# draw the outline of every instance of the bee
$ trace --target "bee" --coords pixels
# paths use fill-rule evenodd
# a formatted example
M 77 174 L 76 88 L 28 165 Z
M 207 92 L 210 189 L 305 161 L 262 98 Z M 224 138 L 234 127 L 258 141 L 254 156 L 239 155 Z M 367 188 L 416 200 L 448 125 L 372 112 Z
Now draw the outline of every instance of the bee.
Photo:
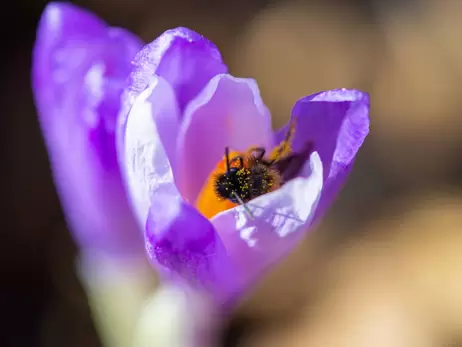
M 278 164 L 288 160 L 292 152 L 291 145 L 293 140 L 295 131 L 295 122 L 293 121 L 290 126 L 283 141 L 272 151 L 268 157 L 265 157 L 266 152 L 265 148 L 255 146 L 251 147 L 241 156 L 236 156 L 229 159 L 229 148 L 225 147 L 225 157 L 226 171 L 216 175 L 214 183 L 216 196 L 220 199 L 225 199 L 245 207 L 248 214 L 252 217 L 252 215 L 246 206 L 247 202 L 260 196 L 279 188 L 283 183 L 284 179 L 280 168 Z

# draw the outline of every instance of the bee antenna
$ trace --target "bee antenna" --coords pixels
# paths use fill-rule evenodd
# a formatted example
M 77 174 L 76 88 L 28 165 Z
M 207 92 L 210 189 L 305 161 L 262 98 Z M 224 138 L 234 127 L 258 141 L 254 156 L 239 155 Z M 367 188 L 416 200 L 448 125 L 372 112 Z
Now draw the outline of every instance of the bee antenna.
M 251 219 L 254 219 L 254 217 L 247 205 L 245 203 L 237 193 L 233 190 L 232 193 L 236 199 L 239 203 L 239 204 L 243 206 L 245 210 Z
M 225 147 L 225 151 L 226 165 L 226 171 L 228 174 L 230 170 L 229 163 L 229 147 Z

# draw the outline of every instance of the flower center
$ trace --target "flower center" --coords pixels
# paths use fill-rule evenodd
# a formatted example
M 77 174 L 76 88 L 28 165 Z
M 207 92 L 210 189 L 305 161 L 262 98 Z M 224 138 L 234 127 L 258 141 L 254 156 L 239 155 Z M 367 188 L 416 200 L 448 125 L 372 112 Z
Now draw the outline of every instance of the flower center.
M 257 146 L 251 147 L 244 153 L 234 151 L 230 152 L 226 147 L 224 158 L 218 163 L 216 167 L 208 178 L 196 202 L 196 207 L 205 217 L 210 218 L 221 212 L 239 205 L 244 205 L 249 201 L 257 197 L 278 189 L 284 182 L 283 172 L 279 164 L 292 157 L 291 147 L 294 131 L 294 123 L 292 123 L 285 138 L 280 145 L 273 149 L 269 156 L 265 156 L 265 149 Z

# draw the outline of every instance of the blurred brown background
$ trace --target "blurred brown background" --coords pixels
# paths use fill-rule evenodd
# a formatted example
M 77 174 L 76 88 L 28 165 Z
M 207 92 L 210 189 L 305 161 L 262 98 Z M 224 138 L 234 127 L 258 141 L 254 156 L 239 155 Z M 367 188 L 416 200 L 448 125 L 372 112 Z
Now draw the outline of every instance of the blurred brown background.
M 288 117 L 293 103 L 300 97 L 320 90 L 344 87 L 369 91 L 372 100 L 371 133 L 360 153 L 353 176 L 324 222 L 293 255 L 261 284 L 236 313 L 236 328 L 227 338 L 230 345 L 249 346 L 336 346 L 328 337 L 346 330 L 351 338 L 344 346 L 363 346 L 355 338 L 364 329 L 374 332 L 388 322 L 376 319 L 410 304 L 414 315 L 388 320 L 403 329 L 402 338 L 395 341 L 381 338 L 364 346 L 453 346 L 462 335 L 462 255 L 461 218 L 462 101 L 459 84 L 462 79 L 462 2 L 457 0 L 410 1 L 350 0 L 327 1 L 201 0 L 84 0 L 75 2 L 92 10 L 113 25 L 127 27 L 149 42 L 169 27 L 189 26 L 213 40 L 221 50 L 234 75 L 255 77 L 258 81 L 263 97 L 273 114 L 275 126 L 280 126 Z M 30 87 L 30 60 L 37 22 L 46 2 L 37 0 L 7 2 L 2 10 L 1 103 L 3 107 L 2 150 L 3 245 L 1 255 L 2 278 L 0 312 L 2 316 L 0 346 L 100 346 L 89 316 L 85 297 L 74 274 L 74 246 L 66 230 L 51 180 L 47 159 L 37 122 Z

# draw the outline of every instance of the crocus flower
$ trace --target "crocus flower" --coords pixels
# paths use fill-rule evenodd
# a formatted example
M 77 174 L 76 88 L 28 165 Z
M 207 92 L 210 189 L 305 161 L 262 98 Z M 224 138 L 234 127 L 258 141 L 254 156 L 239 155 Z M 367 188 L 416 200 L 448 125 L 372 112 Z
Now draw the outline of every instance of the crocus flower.
M 282 186 L 247 202 L 244 206 L 227 201 L 219 201 L 213 188 L 215 175 L 225 170 L 224 153 L 226 146 L 234 153 L 243 153 L 251 146 L 261 146 L 269 152 L 286 136 L 288 127 L 272 132 L 270 114 L 261 97 L 256 81 L 246 78 L 237 78 L 230 75 L 216 46 L 194 31 L 182 27 L 167 31 L 140 51 L 135 58 L 130 85 L 124 93 L 124 110 L 118 128 L 118 152 L 123 174 L 140 227 L 144 228 L 147 253 L 153 265 L 170 280 L 179 281 L 210 294 L 215 301 L 226 306 L 234 302 L 259 276 L 292 250 L 297 243 L 323 214 L 336 196 L 351 170 L 355 157 L 369 130 L 369 99 L 367 94 L 356 90 L 339 89 L 319 93 L 299 99 L 292 110 L 292 120 L 295 125 L 295 133 Z M 251 211 L 252 219 L 246 209 Z
M 110 255 L 124 256 L 143 251 L 143 241 L 130 208 L 122 182 L 116 154 L 115 137 L 116 121 L 120 105 L 120 98 L 131 68 L 131 60 L 142 47 L 142 42 L 126 30 L 108 27 L 104 22 L 92 14 L 70 4 L 62 3 L 51 3 L 45 10 L 40 21 L 33 56 L 33 89 L 41 127 L 49 155 L 55 183 L 69 227 L 78 243 L 84 251 L 94 250 Z

